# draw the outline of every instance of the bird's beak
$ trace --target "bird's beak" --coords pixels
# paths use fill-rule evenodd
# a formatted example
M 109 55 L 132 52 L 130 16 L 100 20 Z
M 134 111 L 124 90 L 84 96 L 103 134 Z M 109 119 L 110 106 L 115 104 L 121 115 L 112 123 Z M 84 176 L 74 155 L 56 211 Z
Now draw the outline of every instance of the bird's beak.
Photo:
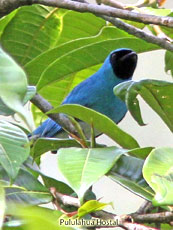
M 134 59 L 134 61 L 137 61 L 137 56 L 136 52 L 132 51 L 128 53 L 121 57 L 120 60 L 121 61 L 123 62 L 128 60 L 129 59 Z

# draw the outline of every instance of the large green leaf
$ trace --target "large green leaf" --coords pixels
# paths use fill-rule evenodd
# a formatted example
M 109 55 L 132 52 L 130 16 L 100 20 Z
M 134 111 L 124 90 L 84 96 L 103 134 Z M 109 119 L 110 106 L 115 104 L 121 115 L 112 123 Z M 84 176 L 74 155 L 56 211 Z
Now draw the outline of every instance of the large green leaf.
M 61 212 L 57 210 L 55 211 L 47 208 L 41 207 L 25 207 L 20 205 L 16 205 L 12 206 L 12 204 L 9 211 L 8 210 L 8 215 L 13 216 L 14 216 L 17 221 L 16 226 L 18 223 L 18 228 L 15 228 L 15 223 L 14 221 L 10 221 L 5 223 L 5 228 L 2 229 L 8 230 L 12 229 L 21 230 L 36 230 L 40 229 L 45 230 L 49 229 L 54 230 L 78 230 L 78 228 L 74 228 L 66 226 L 60 226 L 59 223 L 59 218 L 63 218 Z
M 80 105 L 74 105 L 70 104 L 68 105 L 63 105 L 56 108 L 50 111 L 49 113 L 64 113 L 68 115 L 72 116 L 86 122 L 87 123 L 94 126 L 93 127 L 107 135 L 116 142 L 123 147 L 129 149 L 136 148 L 140 147 L 139 146 L 136 140 L 131 136 L 122 130 L 109 118 L 104 115 L 93 110 Z
M 125 101 L 130 112 L 136 121 L 141 125 L 145 124 L 144 123 L 141 116 L 139 104 L 137 97 L 138 93 L 150 106 L 163 120 L 167 125 L 172 132 L 173 130 L 173 83 L 171 82 L 152 80 L 142 80 L 138 82 L 131 81 L 124 83 L 118 85 L 118 86 L 114 87 L 114 91 L 115 95 L 120 97 L 121 99 Z
M 43 53 L 37 57 L 27 64 L 25 66 L 25 70 L 27 71 L 30 83 L 34 84 L 38 84 L 37 83 L 39 79 L 44 73 L 46 69 L 51 67 L 53 63 L 57 63 L 57 67 L 55 72 L 53 73 L 57 75 L 53 77 L 53 80 L 51 75 L 49 78 L 48 83 L 50 84 L 55 81 L 61 80 L 68 76 L 69 74 L 76 73 L 76 71 L 78 71 L 82 69 L 80 68 L 75 71 L 70 72 L 65 75 L 65 76 L 61 73 L 59 73 L 59 68 L 61 68 L 60 64 L 66 65 L 66 59 L 71 60 L 71 52 L 75 59 L 75 53 L 80 49 L 89 45 L 92 45 L 98 42 L 115 39 L 115 37 L 126 37 L 126 33 L 116 29 L 113 27 L 104 27 L 98 35 L 91 37 L 69 41 L 68 43 L 62 44 L 58 46 Z M 103 62 L 103 61 L 107 54 L 103 54 L 101 61 L 99 61 L 99 59 L 97 64 Z M 70 66 L 74 66 L 74 64 L 78 60 L 74 60 L 74 63 L 71 62 Z M 84 66 L 83 69 L 90 67 L 88 66 Z M 93 64 L 89 66 L 95 66 L 94 62 Z M 52 80 L 50 83 L 49 81 L 51 78 Z M 96 56 L 96 53 L 92 54 Z M 115 40 L 119 40 L 118 38 Z
M 153 204 L 157 206 L 166 205 L 173 205 L 173 199 L 172 195 L 173 191 L 173 167 L 172 169 L 173 161 L 173 148 L 165 147 L 161 147 L 163 148 L 154 149 L 147 158 L 144 164 L 143 170 L 143 174 L 145 179 L 147 182 L 155 192 L 155 196 L 153 200 Z
M 3 32 L 1 41 L 4 48 L 22 65 L 26 64 L 29 61 L 40 54 L 44 51 L 52 47 L 56 44 L 59 37 L 61 21 L 58 15 L 58 9 L 52 8 L 47 7 L 39 5 L 35 5 L 31 6 L 27 6 L 21 7 L 13 18 L 8 24 Z
M 40 156 L 44 153 L 50 151 L 54 151 L 59 149 L 60 148 L 76 147 L 80 147 L 80 144 L 78 143 L 73 139 L 67 139 L 49 138 L 43 138 L 45 137 L 37 139 L 34 143 L 32 147 L 32 154 L 33 158 L 36 158 Z
M 142 170 L 144 161 L 140 159 L 130 156 L 124 155 L 119 158 L 114 167 L 111 169 L 107 175 L 113 180 L 122 186 L 139 196 L 143 197 L 143 198 L 151 201 L 154 195 L 154 193 L 144 179 L 142 174 Z
M 37 141 L 33 143 L 32 152 L 33 159 L 34 158 L 36 158 L 40 156 L 44 153 L 50 151 L 54 151 L 59 149 L 60 148 L 77 147 L 81 147 L 81 145 L 73 139 L 68 139 L 50 138 L 43 138 L 45 137 L 35 140 Z M 88 146 L 90 146 L 90 142 L 88 142 Z M 97 144 L 97 147 L 102 146 Z
M 102 176 L 108 172 L 113 165 L 124 152 L 124 151 L 125 150 L 114 147 L 108 147 L 106 148 L 102 148 L 86 149 L 76 148 L 60 149 L 58 152 L 58 166 L 61 172 L 67 180 L 69 184 L 78 195 L 81 200 L 88 188 Z
M 56 59 L 54 55 L 55 51 L 58 47 L 44 54 L 43 54 L 41 62 L 42 64 L 44 58 L 44 71 L 44 73 L 42 69 L 42 74 L 40 79 L 38 83 L 38 90 L 53 82 L 63 79 L 69 75 L 69 74 L 73 74 L 79 71 L 98 64 L 102 63 L 108 54 L 113 50 L 117 48 L 126 47 L 131 48 L 138 52 L 145 52 L 151 50 L 158 49 L 158 47 L 128 34 L 112 27 L 108 27 L 108 29 L 103 30 L 103 32 L 92 38 L 78 40 L 77 43 L 68 43 L 63 46 L 59 47 L 58 51 L 56 51 Z M 57 54 L 59 51 L 61 53 L 58 57 Z M 37 72 L 40 71 L 37 66 Z M 45 69 L 45 62 L 47 67 Z M 33 78 L 31 74 L 28 75 Z M 41 56 L 38 58 L 41 59 Z M 45 60 L 48 60 L 47 63 Z M 41 68 L 43 69 L 43 65 Z M 35 78 L 38 79 L 38 77 Z
M 21 116 L 28 126 L 29 128 L 31 127 L 31 123 L 30 118 L 23 106 L 23 101 L 27 91 L 27 79 L 25 74 L 21 67 L 7 54 L 1 49 L 0 50 L 0 60 L 1 58 L 0 67 L 0 98 L 7 107 L 16 112 Z
M 17 177 L 12 185 L 11 184 L 8 177 L 6 172 L 5 171 L 1 166 L 0 168 L 0 181 L 2 184 L 5 190 L 6 196 L 7 201 L 27 204 L 28 205 L 36 205 L 44 203 L 48 203 L 52 201 L 53 198 L 48 189 L 41 184 L 31 173 L 24 169 L 20 169 L 19 173 Z
M 24 65 L 35 57 L 39 55 L 43 52 L 60 44 L 65 42 L 83 37 L 87 37 L 95 35 L 99 32 L 100 28 L 105 25 L 105 21 L 91 14 L 83 14 L 72 11 L 53 8 L 43 6 L 39 5 L 29 6 L 21 7 L 18 11 L 15 16 L 11 21 L 6 27 L 2 37 L 2 43 L 6 50 L 8 50 L 18 62 Z
M 4 121 L 0 121 L 0 162 L 1 164 L 8 174 L 11 180 L 14 180 L 17 175 L 19 171 L 19 169 L 22 163 L 28 158 L 30 150 L 28 139 L 26 135 L 22 130 L 15 126 L 9 123 Z
M 170 71 L 172 76 L 173 76 L 173 60 L 172 62 L 173 58 L 173 52 L 169 51 L 166 51 L 165 56 L 165 70 L 166 72 Z

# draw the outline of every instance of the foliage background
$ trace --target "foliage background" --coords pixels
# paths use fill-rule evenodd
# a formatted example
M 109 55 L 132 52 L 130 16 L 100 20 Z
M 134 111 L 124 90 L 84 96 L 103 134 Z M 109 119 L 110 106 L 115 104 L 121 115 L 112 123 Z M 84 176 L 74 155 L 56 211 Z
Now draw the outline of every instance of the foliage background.
M 142 102 L 142 113 L 144 121 L 148 125 L 144 127 L 140 127 L 129 114 L 126 117 L 120 125 L 123 129 L 136 138 L 141 146 L 170 146 L 172 137 L 170 132 L 161 120 L 146 104 Z M 104 197 L 103 201 L 108 202 L 114 199 L 115 201 L 115 213 L 127 213 L 132 212 L 136 210 L 136 205 L 139 206 L 142 200 L 134 195 L 131 194 L 125 190 L 116 185 L 108 179 L 103 178 L 102 180 L 97 183 L 94 187 L 95 192 L 96 192 L 98 197 Z M 163 59 L 164 55 L 164 51 L 154 51 L 151 53 L 147 53 L 139 56 L 139 62 L 137 70 L 135 74 L 134 79 L 135 80 L 150 78 L 160 80 L 166 80 L 171 81 L 172 78 L 164 73 Z M 41 164 L 42 171 L 49 175 L 53 177 L 58 176 L 55 178 L 59 179 L 61 177 L 57 173 L 56 159 L 56 156 L 48 154 L 48 155 L 43 157 L 42 166 Z M 103 135 L 100 139 L 101 142 L 107 144 L 112 145 L 111 141 L 104 136 Z M 171 5 L 167 4 L 170 9 Z M 168 0 L 168 4 L 171 1 Z M 107 194 L 107 196 L 104 195 Z

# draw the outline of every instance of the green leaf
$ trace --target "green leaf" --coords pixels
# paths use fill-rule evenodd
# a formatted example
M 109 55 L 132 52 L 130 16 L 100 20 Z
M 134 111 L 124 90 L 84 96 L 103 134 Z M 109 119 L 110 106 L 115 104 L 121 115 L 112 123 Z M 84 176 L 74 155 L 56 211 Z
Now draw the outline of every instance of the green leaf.
M 15 59 L 21 64 L 24 65 L 31 60 L 39 55 L 43 52 L 52 48 L 62 43 L 72 40 L 84 37 L 88 37 L 97 34 L 101 28 L 105 25 L 105 21 L 97 17 L 92 14 L 83 14 L 72 11 L 55 8 L 47 7 L 39 5 L 29 6 L 21 7 L 18 11 L 15 16 L 7 26 L 3 34 L 2 39 L 2 43 L 5 49 L 10 52 Z
M 35 141 L 32 148 L 32 154 L 33 158 L 36 158 L 40 156 L 44 153 L 50 151 L 54 151 L 59 149 L 60 148 L 76 147 L 80 147 L 80 144 L 75 141 L 76 140 L 71 139 L 67 139 L 49 138 L 40 138 Z
M 94 128 L 95 128 L 101 132 L 105 133 L 107 135 L 113 140 L 123 147 L 129 149 L 136 148 L 140 147 L 139 146 L 136 140 L 131 136 L 122 130 L 109 118 L 104 115 L 93 110 L 80 105 L 74 105 L 71 104 L 67 105 L 63 105 L 56 108 L 50 111 L 49 113 L 64 113 L 84 121 L 89 124 L 94 126 Z
M 0 56 L 1 60 L 0 67 L 0 97 L 4 104 L 10 108 L 12 110 L 18 113 L 23 119 L 30 128 L 31 126 L 30 122 L 31 124 L 30 118 L 27 111 L 24 109 L 23 105 L 23 101 L 27 91 L 27 80 L 26 76 L 24 72 L 18 64 L 7 54 L 1 49 L 0 50 Z
M 71 57 L 71 52 L 75 59 L 75 53 L 80 51 L 77 50 L 88 46 L 89 45 L 93 45 L 100 41 L 112 40 L 115 36 L 124 37 L 126 33 L 119 30 L 118 31 L 112 27 L 104 27 L 98 35 L 81 39 L 78 39 L 58 46 L 43 53 L 39 56 L 34 59 L 30 62 L 25 65 L 25 69 L 27 73 L 29 78 L 29 82 L 34 85 L 38 83 L 39 79 L 49 67 L 51 67 L 54 62 L 55 62 L 59 65 L 55 70 L 53 78 L 51 82 L 49 81 L 52 77 L 50 76 L 48 81 L 46 82 L 50 84 L 55 81 L 62 80 L 70 74 L 75 73 L 77 71 L 88 68 L 90 66 L 85 66 L 81 69 L 81 68 L 73 72 L 67 73 L 65 77 L 61 71 L 59 74 L 60 63 L 63 63 L 63 65 L 66 65 L 66 58 L 68 61 Z M 105 54 L 102 54 L 102 59 L 100 63 L 106 58 Z M 71 62 L 70 66 L 74 66 L 75 65 Z M 75 64 L 77 60 L 74 60 Z M 96 65 L 94 64 L 94 62 L 92 66 Z M 80 63 L 80 60 L 77 61 Z M 92 54 L 95 55 L 97 54 Z
M 92 38 L 85 39 L 81 39 L 73 42 L 64 44 L 64 46 L 60 46 L 45 53 L 37 59 L 33 60 L 32 66 L 35 65 L 35 61 L 38 63 L 39 60 L 40 69 L 37 64 L 37 76 L 39 73 L 39 77 L 31 76 L 31 72 L 29 73 L 27 69 L 30 67 L 31 69 L 31 63 L 28 64 L 30 65 L 26 70 L 29 74 L 30 78 L 40 78 L 37 85 L 39 90 L 44 87 L 53 82 L 63 79 L 69 75 L 98 64 L 102 63 L 108 54 L 114 49 L 124 47 L 128 47 L 133 49 L 138 52 L 145 52 L 151 50 L 158 49 L 158 47 L 145 42 L 144 41 L 112 27 L 107 27 L 101 31 L 103 32 Z M 40 73 L 42 73 L 41 78 L 40 77 Z M 55 54 L 55 50 L 56 52 L 56 57 Z M 104 49 L 101 48 L 104 47 Z
M 161 9 L 150 7 L 143 7 L 141 8 L 142 12 L 146 12 L 144 13 L 160 16 L 169 16 L 167 15 L 171 14 L 172 10 L 170 9 L 163 9 L 165 8 Z
M 46 230 L 48 229 L 55 230 L 59 230 L 58 223 L 58 219 L 56 215 L 55 215 L 53 211 L 43 208 L 35 207 L 31 207 L 33 208 L 23 208 L 19 209 L 17 213 L 26 223 L 26 230 L 33 229 L 31 230 L 36 230 L 40 229 L 40 225 L 42 230 Z
M 153 147 L 146 147 L 142 148 L 138 148 L 130 150 L 128 152 L 129 155 L 134 156 L 138 158 L 144 159 L 148 156 L 151 151 L 152 151 Z
M 38 127 L 43 121 L 47 119 L 47 116 L 42 112 L 33 104 L 31 104 L 31 110 L 35 126 L 36 127 Z
M 8 24 L 3 32 L 1 41 L 4 48 L 22 65 L 26 64 L 26 63 L 46 50 L 52 47 L 56 44 L 59 37 L 60 30 L 61 24 L 61 19 L 58 14 L 59 8 L 51 8 L 39 5 L 33 5 L 31 6 L 25 6 L 20 8 L 17 12 L 15 16 Z
M 38 167 L 37 162 L 34 162 L 32 157 L 30 156 L 29 156 L 26 161 L 25 161 L 21 167 L 23 169 L 30 172 L 37 180 L 39 176 L 40 175 L 39 166 Z
M 80 199 L 82 199 L 85 193 L 89 187 L 101 177 L 108 172 L 113 165 L 124 152 L 124 150 L 114 147 L 106 147 L 108 148 L 104 148 L 84 149 L 76 148 L 60 149 L 58 152 L 58 166 L 61 172 L 64 176 L 73 190 L 77 193 Z
M 0 38 L 2 34 L 4 29 L 7 25 L 12 19 L 15 15 L 17 13 L 18 9 L 11 12 L 11 13 L 5 16 L 0 19 Z
M 172 63 L 173 57 L 173 52 L 167 51 L 166 50 L 165 57 L 165 70 L 166 72 L 170 71 L 172 76 L 173 76 L 173 67 Z
M 46 176 L 41 173 L 42 174 L 40 174 L 46 187 L 49 188 L 51 187 L 55 187 L 57 191 L 63 194 L 67 194 L 70 195 L 75 192 L 66 184 L 53 178 Z
M 23 105 L 24 105 L 35 95 L 36 91 L 36 87 L 34 86 L 27 86 L 27 91 L 24 97 L 23 101 Z M 15 112 L 11 109 L 10 109 L 5 105 L 1 99 L 0 100 L 0 115 L 6 116 L 13 115 Z
M 109 172 L 107 175 L 114 181 L 139 196 L 150 201 L 151 201 L 154 195 L 154 193 L 144 179 L 142 174 L 142 170 L 144 161 L 140 159 L 130 156 L 124 155 L 119 158 L 119 159 L 114 166 Z
M 107 206 L 112 204 L 108 203 L 102 203 L 98 201 L 94 200 L 90 200 L 88 201 L 81 206 L 78 210 L 78 217 L 80 218 L 92 212 L 100 211 L 101 210 Z
M 137 97 L 138 93 L 149 105 L 162 119 L 167 125 L 172 132 L 173 130 L 173 93 L 172 95 L 173 87 L 173 83 L 164 81 L 150 80 L 142 80 L 138 82 L 130 81 L 126 83 L 119 84 L 118 86 L 114 87 L 114 91 L 115 95 L 119 97 L 126 102 L 128 108 L 130 112 L 136 121 L 141 125 L 145 124 L 144 123 L 141 116 L 139 104 Z
M 22 163 L 28 158 L 30 150 L 28 139 L 26 135 L 22 130 L 15 126 L 9 123 L 4 121 L 0 121 L 0 162 L 1 164 L 8 174 L 11 180 L 15 179 L 19 171 L 19 169 Z
M 20 169 L 20 170 L 17 177 L 12 186 L 11 184 L 8 177 L 6 172 L 5 171 L 1 166 L 0 169 L 0 180 L 5 190 L 6 196 L 7 201 L 20 203 L 30 205 L 37 205 L 51 202 L 53 198 L 48 189 L 39 182 L 31 173 L 24 169 Z
M 32 99 L 32 98 L 36 93 L 36 87 L 34 86 L 27 86 L 27 91 L 24 98 L 23 102 L 24 106 L 28 101 Z
M 143 174 L 145 179 L 150 186 L 155 192 L 155 196 L 153 200 L 153 204 L 157 206 L 164 205 L 173 205 L 173 199 L 172 195 L 173 191 L 173 171 L 172 167 L 173 163 L 173 148 L 165 147 L 161 147 L 163 148 L 154 149 L 147 158 L 144 164 L 143 170 Z
M 167 230 L 171 230 L 172 227 L 168 224 L 161 224 L 161 229 Z
M 4 222 L 4 218 L 6 205 L 5 202 L 6 204 L 5 199 L 5 193 L 3 188 L 1 184 L 0 187 L 0 208 L 1 206 L 0 215 L 0 228 L 1 230 Z
M 103 26 L 107 25 L 106 24 L 105 20 L 102 19 L 92 14 L 88 13 L 82 14 L 78 12 L 67 10 L 60 10 L 59 14 L 64 14 L 62 18 L 62 24 L 60 37 L 57 43 L 58 45 L 64 43 L 81 38 L 85 37 L 89 37 L 97 34 Z
M 50 151 L 58 150 L 60 148 L 77 147 L 81 147 L 81 145 L 73 139 L 68 139 L 50 138 L 40 138 L 35 141 L 32 148 L 32 154 L 33 158 L 36 158 L 40 156 L 44 153 Z M 97 143 L 97 147 L 105 147 L 102 145 L 98 145 Z M 88 142 L 88 147 L 90 143 L 91 142 Z
M 24 230 L 36 230 L 40 229 L 40 225 L 42 230 L 48 230 L 46 229 L 57 230 L 76 230 L 70 227 L 60 226 L 59 225 L 59 218 L 61 218 L 62 214 L 60 211 L 55 211 L 47 208 L 39 207 L 26 207 L 18 205 L 15 205 L 17 206 L 12 207 L 9 213 L 14 216 L 22 222 L 23 220 L 22 226 Z

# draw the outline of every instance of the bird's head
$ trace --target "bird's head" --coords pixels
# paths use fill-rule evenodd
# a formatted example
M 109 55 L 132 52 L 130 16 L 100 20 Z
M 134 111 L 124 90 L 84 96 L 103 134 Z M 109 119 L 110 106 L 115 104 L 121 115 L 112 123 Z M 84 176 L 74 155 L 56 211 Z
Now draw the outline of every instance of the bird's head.
M 133 74 L 137 64 L 137 56 L 136 52 L 133 51 L 129 49 L 123 48 L 113 51 L 110 55 L 110 62 L 113 69 L 115 75 L 119 78 L 125 80 L 127 80 L 131 78 Z

